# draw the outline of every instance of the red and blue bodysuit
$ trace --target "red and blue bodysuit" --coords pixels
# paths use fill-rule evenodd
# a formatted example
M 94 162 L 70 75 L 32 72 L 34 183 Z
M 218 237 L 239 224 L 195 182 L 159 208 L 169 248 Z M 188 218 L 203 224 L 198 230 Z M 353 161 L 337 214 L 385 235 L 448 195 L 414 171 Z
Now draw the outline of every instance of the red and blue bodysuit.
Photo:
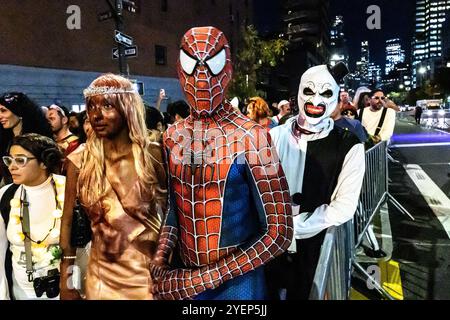
M 181 84 L 191 109 L 190 117 L 171 126 L 164 135 L 164 142 L 168 154 L 170 189 L 170 210 L 161 234 L 155 261 L 164 265 L 177 244 L 184 267 L 164 272 L 155 278 L 154 293 L 157 299 L 266 299 L 265 278 L 263 265 L 285 251 L 290 245 L 293 235 L 290 197 L 286 179 L 267 131 L 261 126 L 233 110 L 232 106 L 225 102 L 225 94 L 232 72 L 229 45 L 223 33 L 214 27 L 202 27 L 189 30 L 182 38 L 178 71 Z

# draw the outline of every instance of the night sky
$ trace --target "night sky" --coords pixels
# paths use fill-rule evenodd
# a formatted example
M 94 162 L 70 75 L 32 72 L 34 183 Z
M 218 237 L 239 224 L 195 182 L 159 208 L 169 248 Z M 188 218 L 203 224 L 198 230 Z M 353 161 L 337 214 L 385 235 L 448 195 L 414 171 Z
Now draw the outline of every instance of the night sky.
M 385 63 L 385 40 L 393 38 L 400 38 L 403 42 L 402 46 L 408 58 L 410 56 L 411 44 L 415 23 L 414 18 L 415 4 L 416 0 L 330 0 L 331 6 L 331 17 L 338 15 L 344 16 L 345 34 L 350 52 L 350 68 L 354 70 L 356 62 L 360 56 L 361 41 L 368 40 L 370 49 L 371 61 L 381 66 L 384 71 Z M 279 31 L 281 15 L 281 0 L 255 0 L 255 24 L 261 34 L 268 34 Z M 369 16 L 366 12 L 369 5 L 378 5 L 381 10 L 381 30 L 369 30 L 366 26 L 366 22 Z
M 409 0 L 331 0 L 331 16 L 340 15 L 344 16 L 345 35 L 347 39 L 350 52 L 350 66 L 352 70 L 360 56 L 361 41 L 368 40 L 371 57 L 371 61 L 380 65 L 384 71 L 386 54 L 385 51 L 385 40 L 393 38 L 400 38 L 403 42 L 402 46 L 408 58 L 410 56 L 412 36 L 414 32 L 415 18 L 415 0 Z M 369 5 L 378 5 L 381 10 L 381 30 L 369 30 L 366 26 L 366 22 L 369 16 L 366 12 Z

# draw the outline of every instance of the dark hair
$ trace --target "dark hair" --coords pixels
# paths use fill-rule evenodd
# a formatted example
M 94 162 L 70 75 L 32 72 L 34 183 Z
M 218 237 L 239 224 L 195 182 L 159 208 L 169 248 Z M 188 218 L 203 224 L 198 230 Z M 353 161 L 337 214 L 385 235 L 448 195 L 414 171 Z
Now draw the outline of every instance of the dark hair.
M 183 118 L 184 119 L 190 116 L 190 108 L 188 104 L 183 100 L 179 100 L 169 104 L 167 108 L 167 112 L 173 117 L 177 114 Z
M 0 98 L 0 103 L 17 116 L 22 118 L 22 134 L 29 133 L 35 133 L 52 138 L 52 134 L 50 126 L 42 109 L 26 95 L 20 92 L 9 92 L 4 94 Z M 6 155 L 9 146 L 14 136 L 13 134 L 13 130 L 9 129 L 5 129 L 0 125 L 0 156 Z
M 171 115 L 167 112 L 163 112 L 163 124 L 166 128 L 174 122 L 172 122 L 172 118 Z
M 377 92 L 381 92 L 385 93 L 384 92 L 381 88 L 375 88 L 377 89 L 373 89 L 370 93 L 370 97 L 374 96 Z
M 87 135 L 85 131 L 84 130 L 84 123 L 88 116 L 86 110 L 83 111 L 77 114 L 77 118 L 79 123 L 79 127 L 76 135 L 78 136 L 79 143 L 85 143 L 87 140 Z
M 359 109 L 357 110 L 363 109 L 367 106 L 364 103 L 364 97 L 366 97 L 366 96 L 370 98 L 372 97 L 370 96 L 372 96 L 370 92 L 362 92 L 359 97 L 357 109 Z
M 146 124 L 148 129 L 156 130 L 158 122 L 162 123 L 163 125 L 164 121 L 163 117 L 159 111 L 156 108 L 152 107 L 147 107 L 145 108 L 146 114 Z
M 33 154 L 34 157 L 36 157 L 37 161 L 44 164 L 47 168 L 47 173 L 60 173 L 62 162 L 63 155 L 55 142 L 51 139 L 47 137 L 33 133 L 29 133 L 15 137 L 12 142 L 11 146 L 19 146 Z

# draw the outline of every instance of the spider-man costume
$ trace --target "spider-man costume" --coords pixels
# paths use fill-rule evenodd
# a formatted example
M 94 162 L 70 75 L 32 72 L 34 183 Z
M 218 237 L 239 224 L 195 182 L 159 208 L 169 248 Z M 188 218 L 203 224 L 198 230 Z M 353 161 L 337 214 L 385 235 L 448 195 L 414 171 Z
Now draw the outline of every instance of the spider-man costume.
M 289 248 L 293 234 L 290 200 L 286 179 L 266 130 L 242 115 L 235 113 L 230 105 L 224 102 L 225 92 L 232 75 L 229 45 L 223 33 L 214 27 L 200 27 L 189 30 L 182 38 L 178 71 L 181 84 L 191 109 L 191 116 L 171 126 L 164 135 L 164 142 L 168 152 L 170 180 L 170 210 L 162 231 L 155 260 L 156 264 L 165 264 L 178 241 L 184 268 L 171 270 L 158 275 L 158 271 L 154 272 L 155 278 L 154 294 L 157 299 L 264 299 L 266 291 L 264 269 L 260 267 Z

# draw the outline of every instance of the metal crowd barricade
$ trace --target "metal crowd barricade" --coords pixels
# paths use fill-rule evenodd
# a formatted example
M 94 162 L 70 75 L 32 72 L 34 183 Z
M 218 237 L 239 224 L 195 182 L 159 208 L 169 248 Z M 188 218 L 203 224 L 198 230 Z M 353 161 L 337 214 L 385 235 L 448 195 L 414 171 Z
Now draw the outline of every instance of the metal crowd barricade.
M 387 143 L 383 141 L 372 148 L 366 151 L 365 162 L 366 170 L 356 213 L 354 218 L 356 231 L 355 235 L 356 248 L 361 244 L 364 236 L 373 219 L 385 201 L 388 194 L 388 185 L 387 156 Z
M 311 300 L 339 300 L 348 298 L 351 284 L 352 265 L 373 283 L 374 288 L 389 299 L 393 299 L 389 294 L 355 259 L 356 250 L 361 244 L 375 215 L 379 213 L 382 205 L 388 200 L 403 213 L 414 219 L 388 192 L 388 163 L 387 142 L 381 142 L 366 152 L 365 161 L 366 168 L 364 180 L 355 216 L 353 220 L 341 226 L 329 228 L 324 240 L 310 296 Z
M 345 224 L 337 227 L 331 227 L 327 232 L 324 239 L 318 264 L 310 295 L 310 300 L 347 300 L 349 296 L 351 284 L 352 261 L 352 257 L 354 245 L 354 225 L 352 219 Z

